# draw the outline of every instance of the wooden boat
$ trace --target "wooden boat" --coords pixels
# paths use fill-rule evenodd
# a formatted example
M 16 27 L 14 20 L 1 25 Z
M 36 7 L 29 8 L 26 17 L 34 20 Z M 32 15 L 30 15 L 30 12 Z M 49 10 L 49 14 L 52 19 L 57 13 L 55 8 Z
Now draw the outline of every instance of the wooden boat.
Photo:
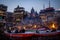
M 26 33 L 6 33 L 5 32 L 6 36 L 11 37 L 26 37 L 37 36 L 41 36 L 39 37 L 44 36 L 51 36 L 60 35 L 60 31 L 56 31 L 58 32 L 48 32 L 36 33 L 32 32 Z

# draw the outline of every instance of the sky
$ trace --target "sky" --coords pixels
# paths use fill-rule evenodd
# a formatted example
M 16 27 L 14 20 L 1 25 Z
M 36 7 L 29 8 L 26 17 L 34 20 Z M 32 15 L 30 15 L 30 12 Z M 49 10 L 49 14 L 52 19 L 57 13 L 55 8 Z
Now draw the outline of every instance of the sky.
M 13 12 L 14 11 L 14 7 L 15 9 L 19 4 L 20 7 L 24 7 L 26 11 L 30 12 L 32 8 L 32 6 L 35 10 L 36 11 L 38 12 L 43 9 L 43 5 L 45 5 L 45 8 L 49 7 L 49 0 L 0 0 L 0 4 L 4 4 L 4 5 L 8 6 L 8 10 L 6 11 Z M 54 7 L 56 9 L 60 9 L 60 5 L 58 4 L 60 4 L 60 0 L 50 0 L 51 4 L 51 7 Z

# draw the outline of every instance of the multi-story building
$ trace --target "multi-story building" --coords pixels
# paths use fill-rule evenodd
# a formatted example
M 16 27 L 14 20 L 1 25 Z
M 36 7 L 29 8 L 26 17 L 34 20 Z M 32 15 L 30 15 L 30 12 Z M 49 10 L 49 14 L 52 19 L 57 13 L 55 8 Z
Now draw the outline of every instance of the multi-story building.
M 43 25 L 47 23 L 53 22 L 55 17 L 55 9 L 54 8 L 50 6 L 50 0 L 49 1 L 49 7 L 47 8 L 43 8 L 45 9 L 41 10 L 39 14 L 42 20 L 43 24 Z
M 5 26 L 9 27 L 13 27 L 13 13 L 11 12 L 6 12 L 6 25 Z
M 35 26 L 36 27 L 37 25 L 37 28 L 39 24 L 39 26 L 42 25 L 47 26 L 47 23 L 54 22 L 54 19 L 58 16 L 60 16 L 60 11 L 55 11 L 55 9 L 54 8 L 49 6 L 49 7 L 44 9 L 39 12 L 39 14 L 33 9 L 35 8 L 32 8 L 30 13 L 26 11 L 25 11 L 24 7 L 19 7 L 19 4 L 14 10 L 14 12 L 7 12 L 7 6 L 6 6 L 2 4 L 0 4 L 0 23 L 1 25 L 6 24 L 5 26 L 10 27 L 19 25 L 20 27 L 20 25 L 25 26 L 23 25 L 27 26 L 31 26 L 31 28 Z
M 20 24 L 24 17 L 25 13 L 25 9 L 23 7 L 19 7 L 19 4 L 14 10 L 14 15 L 13 13 L 14 19 L 14 23 L 16 24 Z
M 40 19 L 38 14 L 34 9 L 33 7 L 31 10 L 31 13 L 27 13 L 27 15 L 23 21 L 26 27 L 29 28 L 39 27 L 38 26 L 38 24 L 40 28 L 41 23 L 41 19 Z M 29 26 L 30 27 L 28 27 L 28 26 Z
M 55 10 L 55 16 L 60 16 L 60 10 Z
M 0 28 L 2 25 L 3 27 L 6 22 L 5 17 L 6 19 L 6 16 L 7 6 L 6 6 L 2 4 L 0 4 L 0 26 L 1 24 Z
M 42 20 L 43 25 L 46 25 L 47 27 L 47 23 L 53 22 L 55 17 L 55 9 L 52 7 L 48 7 L 48 8 L 41 10 L 39 14 Z
M 47 17 L 45 11 L 46 10 L 41 10 L 39 14 L 39 17 L 41 17 L 42 21 L 43 22 L 47 21 Z

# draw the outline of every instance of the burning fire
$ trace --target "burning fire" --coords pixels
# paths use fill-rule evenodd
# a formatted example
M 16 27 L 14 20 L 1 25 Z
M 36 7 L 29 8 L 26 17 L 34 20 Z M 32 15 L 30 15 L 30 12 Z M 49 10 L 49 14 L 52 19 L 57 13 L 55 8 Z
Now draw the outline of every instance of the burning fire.
M 52 28 L 55 28 L 55 26 L 56 25 L 52 24 Z
M 34 25 L 34 28 L 36 28 L 36 25 Z
M 56 25 L 54 24 L 52 24 L 51 28 L 53 29 L 57 29 Z
M 22 27 L 25 29 L 26 29 L 26 27 Z

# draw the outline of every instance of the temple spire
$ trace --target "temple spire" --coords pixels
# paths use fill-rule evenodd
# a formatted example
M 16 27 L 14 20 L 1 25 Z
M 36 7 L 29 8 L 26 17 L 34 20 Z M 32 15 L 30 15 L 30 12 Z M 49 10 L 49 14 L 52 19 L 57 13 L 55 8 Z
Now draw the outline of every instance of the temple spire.
M 45 9 L 45 4 L 43 4 L 43 9 Z
M 19 8 L 19 5 L 16 7 Z
M 49 6 L 50 8 L 51 4 L 50 0 L 49 1 Z
M 33 7 L 32 6 L 31 13 L 34 13 L 35 11 Z

